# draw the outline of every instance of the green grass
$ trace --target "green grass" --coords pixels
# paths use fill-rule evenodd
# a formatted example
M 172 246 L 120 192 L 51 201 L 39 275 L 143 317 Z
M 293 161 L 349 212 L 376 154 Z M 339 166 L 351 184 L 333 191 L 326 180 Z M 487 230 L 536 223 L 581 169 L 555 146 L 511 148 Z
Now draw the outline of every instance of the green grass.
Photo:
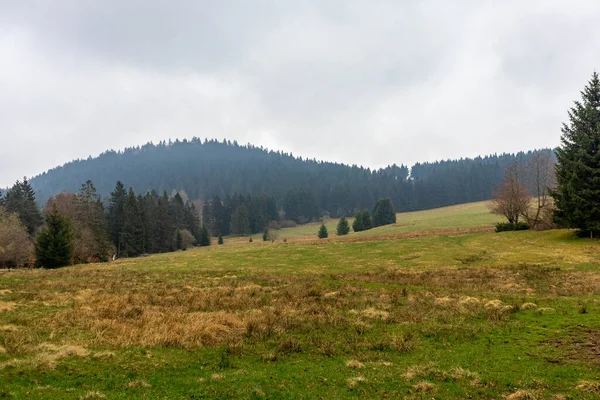
M 488 214 L 483 202 L 450 208 L 398 215 L 398 224 L 339 239 L 302 238 L 305 227 L 292 228 L 289 243 L 229 240 L 224 245 L 101 264 L 71 267 L 52 271 L 0 271 L 0 398 L 102 398 L 259 398 L 558 399 L 595 399 L 599 394 L 600 303 L 599 242 L 577 238 L 569 231 L 489 233 L 496 217 Z
M 396 224 L 381 227 L 358 233 L 351 232 L 350 236 L 358 235 L 363 236 L 375 236 L 445 229 L 455 229 L 477 227 L 491 227 L 502 221 L 501 217 L 490 213 L 487 202 L 478 202 L 417 212 L 398 213 Z M 279 239 L 305 237 L 316 237 L 321 222 L 302 225 L 292 228 L 285 228 L 275 231 Z M 338 219 L 331 219 L 324 221 L 330 237 L 335 237 Z M 261 239 L 263 234 L 253 235 L 254 240 Z M 351 217 L 348 223 L 352 224 L 353 219 Z

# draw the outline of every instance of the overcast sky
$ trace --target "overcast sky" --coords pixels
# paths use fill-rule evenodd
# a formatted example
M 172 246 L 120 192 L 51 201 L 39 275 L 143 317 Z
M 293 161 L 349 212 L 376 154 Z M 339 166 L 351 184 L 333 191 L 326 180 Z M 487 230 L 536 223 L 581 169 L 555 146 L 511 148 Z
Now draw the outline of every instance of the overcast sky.
M 70 160 L 152 141 L 198 136 L 234 139 L 305 156 L 372 167 L 528 149 L 559 145 L 561 121 L 595 68 L 600 70 L 600 5 L 597 0 L 408 1 L 308 0 L 295 1 L 223 0 L 0 0 L 0 187 L 10 185 L 18 178 L 35 175 Z

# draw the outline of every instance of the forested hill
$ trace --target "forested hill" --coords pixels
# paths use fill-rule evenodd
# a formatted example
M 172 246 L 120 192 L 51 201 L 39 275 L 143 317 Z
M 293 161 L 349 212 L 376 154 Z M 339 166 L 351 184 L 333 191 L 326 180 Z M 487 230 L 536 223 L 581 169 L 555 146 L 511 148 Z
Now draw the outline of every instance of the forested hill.
M 372 208 L 378 198 L 391 196 L 398 211 L 415 210 L 488 199 L 502 176 L 506 166 L 517 158 L 525 161 L 533 152 L 414 165 L 410 172 L 408 167 L 395 165 L 377 170 L 348 165 L 297 158 L 290 154 L 271 151 L 249 145 L 243 146 L 226 141 L 192 139 L 167 143 L 148 144 L 119 152 L 108 151 L 95 158 L 73 161 L 35 177 L 31 181 L 40 202 L 44 202 L 51 196 L 65 190 L 75 193 L 86 180 L 91 180 L 102 196 L 108 196 L 118 180 L 142 193 L 153 189 L 159 192 L 185 191 L 190 199 L 205 199 L 215 195 L 223 197 L 235 194 L 266 194 L 274 196 L 283 208 L 286 201 L 294 201 L 299 197 L 309 197 L 320 213 L 328 212 L 333 215 L 351 214 L 358 209 Z

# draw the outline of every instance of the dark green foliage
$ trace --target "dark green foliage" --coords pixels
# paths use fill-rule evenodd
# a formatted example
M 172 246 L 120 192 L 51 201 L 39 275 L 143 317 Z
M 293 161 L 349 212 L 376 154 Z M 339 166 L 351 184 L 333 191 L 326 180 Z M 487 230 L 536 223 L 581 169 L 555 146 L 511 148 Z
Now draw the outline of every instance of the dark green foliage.
M 183 247 L 181 230 L 177 230 L 176 239 L 176 248 L 179 250 L 183 250 Z
M 327 238 L 328 236 L 328 231 L 325 225 L 323 224 L 322 224 L 318 232 L 318 236 L 320 239 Z
M 374 209 L 373 214 L 373 226 L 376 227 L 396 223 L 396 214 L 391 198 L 383 198 L 378 201 Z
M 8 212 L 17 214 L 27 229 L 29 234 L 33 235 L 37 229 L 43 224 L 43 218 L 37 205 L 35 193 L 26 177 L 22 182 L 18 181 L 14 184 L 12 188 L 6 193 L 6 197 L 3 201 L 5 207 Z
M 119 243 L 120 243 L 121 248 L 119 253 L 127 257 L 137 256 L 144 253 L 145 248 L 143 239 L 144 235 L 144 227 L 141 206 L 132 188 L 130 188 L 123 209 L 123 229 L 120 235 Z
M 58 214 L 55 208 L 46 218 L 46 226 L 40 230 L 37 236 L 36 247 L 36 265 L 45 268 L 55 268 L 70 265 L 72 261 L 74 243 L 73 242 L 73 234 L 69 219 Z
M 337 235 L 340 236 L 347 235 L 350 231 L 350 227 L 348 222 L 346 218 L 345 217 L 341 217 L 337 225 Z
M 156 188 L 158 193 L 184 190 L 190 199 L 209 199 L 218 194 L 226 204 L 226 197 L 239 193 L 255 196 L 266 195 L 272 198 L 267 206 L 270 220 L 277 220 L 277 212 L 281 207 L 292 220 L 316 219 L 327 210 L 333 217 L 350 216 L 354 210 L 371 209 L 379 197 L 390 197 L 398 211 L 418 210 L 489 199 L 500 181 L 507 166 L 517 160 L 524 163 L 535 153 L 506 154 L 432 163 L 415 164 L 409 171 L 409 167 L 394 165 L 378 170 L 320 161 L 296 158 L 289 154 L 264 150 L 251 145 L 241 146 L 223 141 L 209 140 L 205 141 L 196 138 L 170 143 L 151 144 L 126 149 L 122 152 L 108 151 L 94 159 L 72 162 L 32 179 L 38 198 L 43 203 L 52 195 L 65 190 L 76 191 L 81 183 L 91 178 L 102 196 L 108 196 L 116 180 L 135 182 L 135 190 L 141 194 Z M 249 206 L 252 232 L 261 232 L 265 225 L 258 228 L 253 225 L 252 216 L 259 215 Z M 226 234 L 230 222 L 225 220 L 220 227 L 221 233 Z M 204 219 L 203 223 L 216 235 L 212 222 Z
M 354 232 L 358 232 L 368 230 L 373 228 L 373 224 L 372 220 L 371 215 L 368 210 L 359 211 L 355 216 L 355 219 L 352 225 Z
M 123 228 L 124 218 L 124 210 L 127 194 L 125 187 L 121 181 L 117 181 L 115 188 L 110 195 L 107 219 L 110 236 L 117 250 L 117 254 L 120 255 L 121 251 L 121 236 Z
M 319 216 L 319 210 L 314 195 L 305 189 L 293 189 L 288 191 L 284 199 L 283 205 L 287 218 L 300 224 L 309 222 Z
M 269 239 L 269 230 L 267 227 L 263 233 L 263 236 L 262 237 L 263 241 L 268 241 Z
M 556 205 L 554 217 L 555 222 L 562 226 L 578 229 L 581 236 L 592 236 L 600 234 L 600 81 L 598 73 L 594 72 L 590 81 L 581 93 L 583 99 L 576 102 L 569 112 L 569 124 L 563 124 L 561 141 L 561 145 L 557 151 L 557 165 L 556 170 L 557 188 L 553 195 Z
M 211 244 L 211 238 L 210 234 L 208 230 L 205 226 L 202 226 L 196 238 L 198 245 L 203 247 L 212 245 Z
M 497 223 L 495 229 L 496 232 L 513 231 L 527 230 L 529 229 L 529 225 L 528 224 L 523 222 L 518 222 L 520 223 Z
M 218 245 L 223 245 L 224 243 L 223 237 L 220 233 L 218 236 Z
M 250 232 L 248 207 L 242 203 L 237 206 L 233 212 L 230 218 L 231 219 L 230 226 L 230 233 L 234 235 L 244 235 Z
M 94 259 L 101 261 L 107 261 L 110 255 L 111 249 L 111 244 L 108 236 L 104 208 L 100 198 L 92 182 L 88 180 L 81 187 L 79 193 L 75 196 L 76 206 L 75 218 L 79 227 L 85 227 L 86 234 L 88 242 L 86 246 L 90 251 L 90 256 Z M 81 236 L 85 232 L 78 232 Z M 77 240 L 84 241 L 84 237 Z M 87 260 L 78 260 L 82 262 Z
M 252 243 L 253 242 L 253 238 L 251 237 L 249 237 L 249 243 Z

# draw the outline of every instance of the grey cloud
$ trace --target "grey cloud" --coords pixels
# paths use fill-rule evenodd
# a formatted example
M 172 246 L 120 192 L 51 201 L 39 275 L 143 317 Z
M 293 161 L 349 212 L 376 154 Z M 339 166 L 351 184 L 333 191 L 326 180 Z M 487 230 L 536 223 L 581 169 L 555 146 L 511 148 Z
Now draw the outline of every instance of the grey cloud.
M 377 167 L 392 163 L 406 163 L 557 145 L 566 111 L 593 70 L 599 66 L 600 6 L 594 1 L 505 1 L 501 2 L 381 1 L 221 1 L 63 0 L 52 2 L 40 0 L 0 3 L 0 160 L 0 188 L 23 175 L 32 175 L 76 157 L 84 158 L 107 149 L 178 137 L 224 137 L 290 151 L 294 154 Z

